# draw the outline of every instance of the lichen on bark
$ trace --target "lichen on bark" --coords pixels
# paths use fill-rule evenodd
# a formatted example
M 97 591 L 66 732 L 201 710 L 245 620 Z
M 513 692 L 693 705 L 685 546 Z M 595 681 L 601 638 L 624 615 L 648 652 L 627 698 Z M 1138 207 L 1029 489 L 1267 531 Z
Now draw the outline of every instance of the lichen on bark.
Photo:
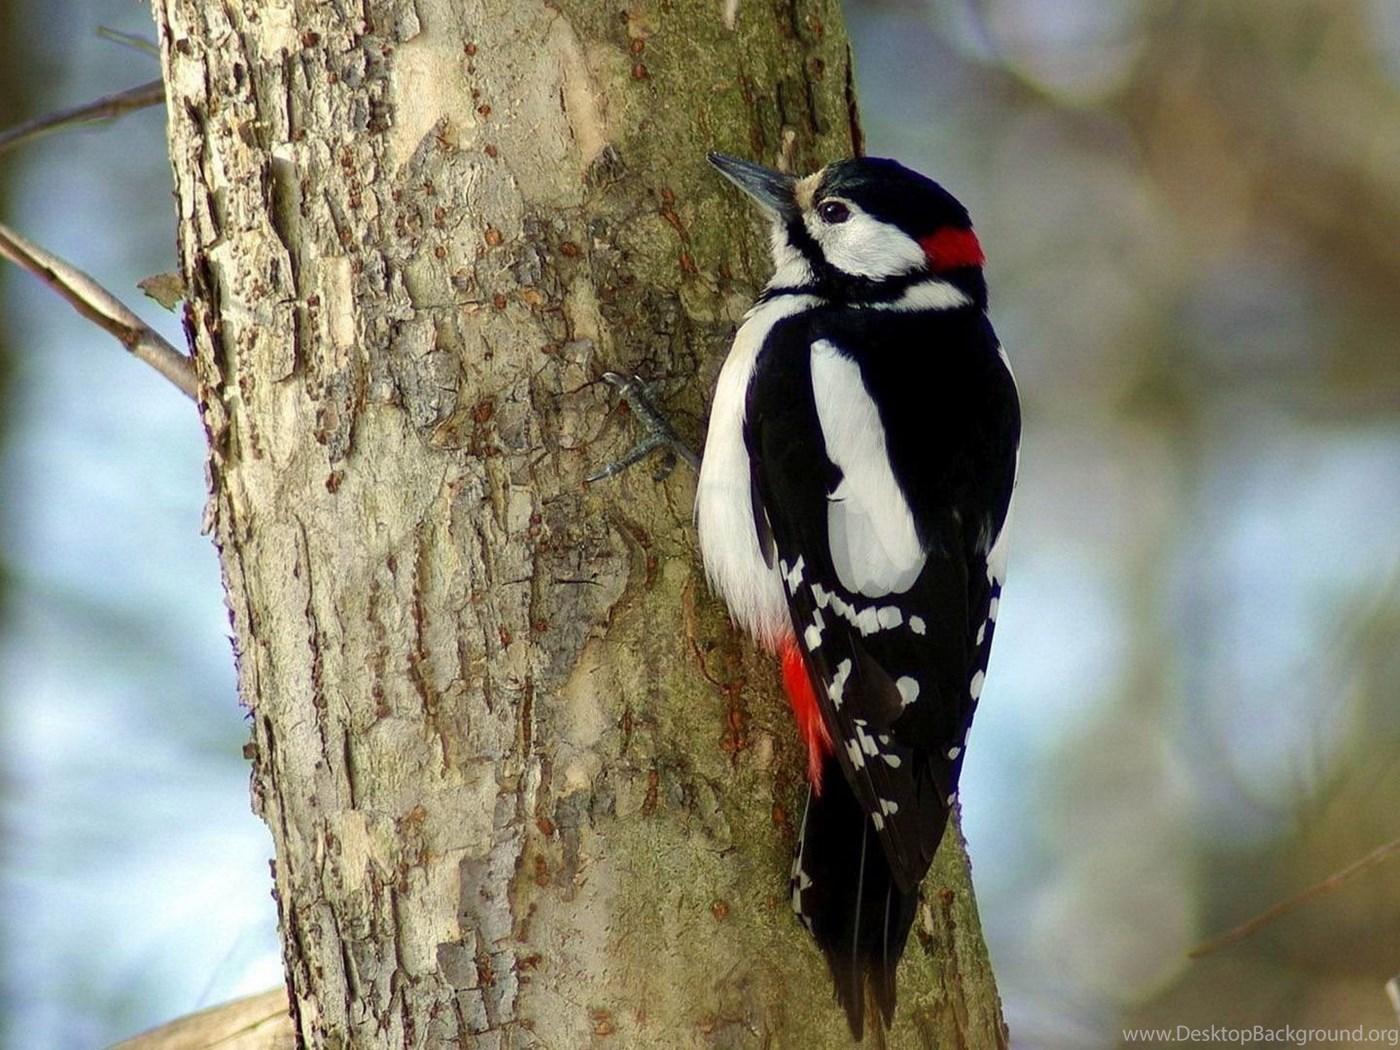
M 689 525 L 693 480 L 679 471 L 659 483 L 644 469 L 591 489 L 581 479 L 627 441 L 599 373 L 637 370 L 657 381 L 689 436 L 699 439 L 705 398 L 735 324 L 767 274 L 765 240 L 743 204 L 705 169 L 711 147 L 807 170 L 853 149 L 849 54 L 835 0 L 496 3 L 440 0 L 155 0 L 167 86 L 187 313 L 209 443 L 210 523 L 225 575 L 242 696 L 252 718 L 253 801 L 274 832 L 276 893 L 295 1025 L 309 1046 L 843 1046 L 847 1039 L 820 957 L 789 914 L 785 887 L 802 764 L 770 663 L 734 634 L 702 582 Z M 993 1046 L 1005 1040 L 960 844 L 950 843 L 937 866 L 906 966 L 894 1045 Z

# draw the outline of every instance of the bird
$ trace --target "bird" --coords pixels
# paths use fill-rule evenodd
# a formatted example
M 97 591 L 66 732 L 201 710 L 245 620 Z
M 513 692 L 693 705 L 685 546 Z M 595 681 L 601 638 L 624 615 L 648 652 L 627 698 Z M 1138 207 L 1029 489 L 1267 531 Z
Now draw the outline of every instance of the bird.
M 590 483 L 614 475 L 659 448 L 670 448 L 698 472 L 695 516 L 704 571 L 736 623 L 776 656 L 804 749 L 808 792 L 788 883 L 793 909 L 825 956 L 853 1038 L 862 1040 L 870 1004 L 882 1029 L 893 1023 L 898 965 L 916 913 L 919 891 L 954 807 L 970 726 L 985 680 L 1006 569 L 1008 531 L 1019 460 L 1021 416 L 1010 362 L 989 320 L 984 254 L 966 208 L 940 184 L 892 159 L 864 157 L 836 161 L 802 178 L 729 155 L 709 153 L 709 162 L 757 204 L 768 221 L 773 273 L 737 331 L 716 382 L 703 458 L 689 449 L 654 404 L 641 377 L 604 373 L 646 428 L 646 436 L 623 458 L 588 477 Z
M 968 734 L 985 679 L 1006 567 L 1007 533 L 1018 466 L 1021 422 L 1017 384 L 989 317 L 983 251 L 966 208 L 940 184 L 890 158 L 841 159 L 801 178 L 737 157 L 711 152 L 709 163 L 757 204 L 768 221 L 773 274 L 740 325 L 718 375 L 698 477 L 695 516 L 704 571 L 735 622 L 775 655 L 806 753 L 807 800 L 795 848 L 789 888 L 794 911 L 824 953 L 853 1038 L 861 1040 L 872 1007 L 876 1026 L 893 1024 L 897 968 L 916 913 L 919 890 L 955 805 Z

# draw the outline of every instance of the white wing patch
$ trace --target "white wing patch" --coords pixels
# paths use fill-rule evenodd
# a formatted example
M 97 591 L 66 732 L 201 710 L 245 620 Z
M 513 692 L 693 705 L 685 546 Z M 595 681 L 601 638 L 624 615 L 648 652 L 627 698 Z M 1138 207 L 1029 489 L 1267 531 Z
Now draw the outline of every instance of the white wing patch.
M 903 676 L 896 680 L 896 688 L 901 698 L 902 706 L 906 707 L 917 700 L 920 690 L 918 681 L 911 676 Z
M 916 533 L 913 515 L 896 480 L 887 453 L 885 431 L 876 406 L 865 385 L 857 364 L 826 340 L 818 340 L 811 348 L 811 373 L 817 411 L 828 457 L 842 471 L 842 480 L 828 496 L 828 534 L 833 564 L 842 585 L 853 593 L 872 598 L 907 591 L 919 577 L 927 557 Z

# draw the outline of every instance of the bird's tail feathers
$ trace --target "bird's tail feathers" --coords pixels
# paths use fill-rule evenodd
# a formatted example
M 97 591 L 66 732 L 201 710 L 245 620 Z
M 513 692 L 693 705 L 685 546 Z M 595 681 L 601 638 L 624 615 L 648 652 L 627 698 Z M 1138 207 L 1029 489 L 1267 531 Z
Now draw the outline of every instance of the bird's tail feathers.
M 792 873 L 793 906 L 802 922 L 814 936 L 827 959 L 834 980 L 836 997 L 845 1011 L 854 1038 L 862 1039 L 868 1002 L 879 1029 L 891 1022 L 896 1000 L 895 973 L 916 912 L 917 892 L 903 893 L 897 885 L 875 829 L 846 782 L 834 758 L 828 757 L 821 793 L 809 792 Z

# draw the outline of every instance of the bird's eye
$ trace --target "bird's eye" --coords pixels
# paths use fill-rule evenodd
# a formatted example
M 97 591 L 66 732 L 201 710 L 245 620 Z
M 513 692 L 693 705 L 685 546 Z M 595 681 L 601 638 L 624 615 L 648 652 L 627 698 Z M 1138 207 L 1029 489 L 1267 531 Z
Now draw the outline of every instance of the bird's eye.
M 850 215 L 850 211 L 847 205 L 839 201 L 831 200 L 824 202 L 817 207 L 817 213 L 822 220 L 829 224 L 838 224 L 846 221 Z

